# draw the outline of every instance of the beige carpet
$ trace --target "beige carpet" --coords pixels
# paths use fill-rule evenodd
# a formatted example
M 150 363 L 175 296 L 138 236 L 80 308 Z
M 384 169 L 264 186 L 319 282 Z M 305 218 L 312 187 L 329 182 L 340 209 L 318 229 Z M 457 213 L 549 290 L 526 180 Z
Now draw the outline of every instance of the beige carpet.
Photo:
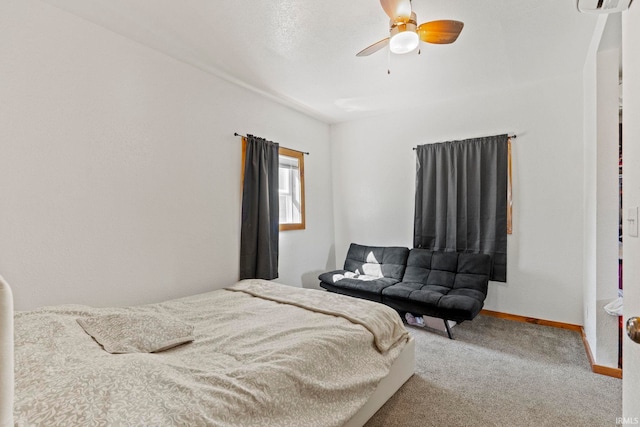
M 450 340 L 440 332 L 408 326 L 409 331 L 416 340 L 416 374 L 367 422 L 366 427 L 392 427 L 533 426 L 574 426 L 578 427 L 615 426 L 617 417 L 621 416 L 622 380 L 592 373 L 580 335 L 572 331 L 482 316 L 453 328 L 454 340 Z

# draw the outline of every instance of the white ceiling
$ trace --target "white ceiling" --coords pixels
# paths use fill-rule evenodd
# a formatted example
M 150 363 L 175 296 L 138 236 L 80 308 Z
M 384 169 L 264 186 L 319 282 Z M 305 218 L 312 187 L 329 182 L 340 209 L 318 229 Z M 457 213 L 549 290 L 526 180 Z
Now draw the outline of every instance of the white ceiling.
M 465 22 L 465 26 L 458 40 L 452 45 L 421 45 L 421 54 L 389 55 L 386 49 L 368 57 L 356 58 L 355 53 L 388 35 L 388 19 L 377 0 L 108 0 L 42 0 L 48 3 L 180 60 L 253 90 L 329 123 L 341 122 L 403 108 L 417 106 L 581 71 L 596 21 L 596 16 L 578 13 L 575 0 L 412 0 L 419 23 L 440 19 L 453 19 Z

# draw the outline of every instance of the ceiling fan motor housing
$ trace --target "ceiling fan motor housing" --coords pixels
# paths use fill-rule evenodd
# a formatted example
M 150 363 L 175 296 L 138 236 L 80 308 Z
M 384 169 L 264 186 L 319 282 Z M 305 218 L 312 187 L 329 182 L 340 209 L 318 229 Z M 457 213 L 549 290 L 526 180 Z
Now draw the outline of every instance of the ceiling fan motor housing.
M 395 20 L 390 20 L 390 37 L 393 38 L 397 34 L 402 32 L 407 31 L 417 32 L 417 16 L 413 11 L 410 18 L 406 21 L 401 19 Z

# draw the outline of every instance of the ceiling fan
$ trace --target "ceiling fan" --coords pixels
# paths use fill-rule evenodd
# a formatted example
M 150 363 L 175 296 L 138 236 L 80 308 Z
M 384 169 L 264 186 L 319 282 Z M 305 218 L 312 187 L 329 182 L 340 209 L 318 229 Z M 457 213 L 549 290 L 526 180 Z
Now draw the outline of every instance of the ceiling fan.
M 383 9 L 390 18 L 390 36 L 373 44 L 356 54 L 359 57 L 370 55 L 389 45 L 391 53 L 401 54 L 408 53 L 415 50 L 419 45 L 421 40 L 428 43 L 439 44 L 449 44 L 455 42 L 463 28 L 463 22 L 452 20 L 440 20 L 427 22 L 418 26 L 416 15 L 412 10 L 411 0 L 380 0 Z

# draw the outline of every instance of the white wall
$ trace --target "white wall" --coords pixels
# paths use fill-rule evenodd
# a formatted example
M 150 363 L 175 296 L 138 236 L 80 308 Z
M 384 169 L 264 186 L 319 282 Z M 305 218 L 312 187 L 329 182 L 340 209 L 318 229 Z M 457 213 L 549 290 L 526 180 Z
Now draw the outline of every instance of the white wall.
M 640 140 L 640 121 L 636 119 L 640 116 L 640 7 L 634 2 L 633 6 L 623 14 L 623 118 L 623 174 L 624 184 L 623 207 L 627 208 L 640 206 Z M 629 424 L 638 424 L 640 417 L 640 369 L 640 345 L 633 342 L 624 334 L 623 349 L 623 415 L 629 419 Z M 624 293 L 624 314 L 625 322 L 629 317 L 640 316 L 640 265 L 637 261 L 640 257 L 640 238 L 630 237 L 625 231 L 624 248 Z
M 602 307 L 617 298 L 618 289 L 619 245 L 619 170 L 618 166 L 619 154 L 619 91 L 618 87 L 620 63 L 620 49 L 609 49 L 598 53 L 597 79 L 598 83 L 597 94 L 598 124 L 597 137 L 597 243 L 596 306 L 597 342 L 594 356 L 596 364 L 618 368 L 618 351 L 619 345 L 618 318 L 607 314 Z
M 36 0 L 3 0 L 0 10 L 0 252 L 0 272 L 13 285 L 16 309 L 26 309 L 47 304 L 74 303 L 113 305 L 149 302 L 218 288 L 234 282 L 238 278 L 240 219 L 240 140 L 232 135 L 234 131 L 252 133 L 312 154 L 305 158 L 307 230 L 282 233 L 280 263 L 281 281 L 297 285 L 314 283 L 313 273 L 325 269 L 334 242 L 331 199 L 329 126 Z
M 619 170 L 618 166 L 619 150 L 619 89 L 620 49 L 610 49 L 598 53 L 598 60 L 597 71 L 598 75 L 597 102 L 598 113 L 597 146 L 597 170 L 590 172 L 597 175 L 597 265 L 597 300 L 611 299 L 617 297 L 618 281 L 618 269 L 619 247 L 618 243 L 619 225 Z
M 397 245 L 412 246 L 415 178 L 415 161 L 412 147 L 420 144 L 504 133 L 517 133 L 513 151 L 514 214 L 514 233 L 508 237 L 508 283 L 491 282 L 485 308 L 503 312 L 582 325 L 583 315 L 582 283 L 583 213 L 583 89 L 582 73 L 490 93 L 399 113 L 332 126 L 332 142 L 336 255 L 337 263 L 342 264 L 350 241 L 372 245 Z
M 596 284 L 597 266 L 597 177 L 598 159 L 597 142 L 598 120 L 597 96 L 598 78 L 598 51 L 608 18 L 606 15 L 599 15 L 585 61 L 583 76 L 584 101 L 583 108 L 584 119 L 583 123 L 584 133 L 583 153 L 584 158 L 582 191 L 584 195 L 583 206 L 583 293 L 583 326 L 587 340 L 590 344 L 593 353 L 597 353 L 597 304 L 597 288 Z M 595 358 L 598 354 L 593 354 Z

